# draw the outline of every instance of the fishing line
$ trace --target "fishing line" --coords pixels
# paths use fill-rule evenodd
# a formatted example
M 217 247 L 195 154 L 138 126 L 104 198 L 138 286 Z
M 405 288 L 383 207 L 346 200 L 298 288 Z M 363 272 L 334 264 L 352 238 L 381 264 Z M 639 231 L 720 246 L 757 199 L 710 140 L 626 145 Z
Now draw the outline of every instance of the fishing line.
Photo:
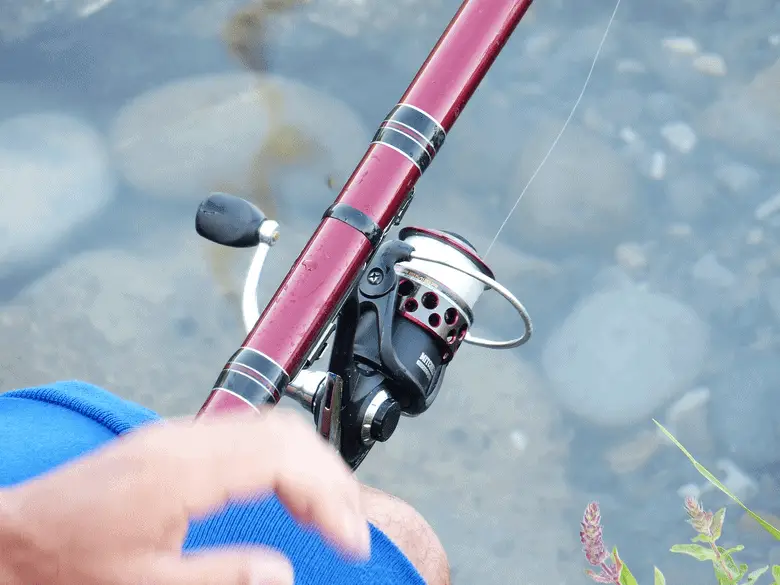
M 542 160 L 530 178 L 494 236 L 483 258 L 487 258 L 490 252 L 497 241 L 499 236 L 509 221 L 527 191 L 553 152 L 573 117 L 583 97 L 591 79 L 597 62 L 617 13 L 619 7 L 622 0 L 617 0 L 614 8 L 603 35 L 597 49 L 585 81 L 581 90 L 571 110 L 560 131 Z

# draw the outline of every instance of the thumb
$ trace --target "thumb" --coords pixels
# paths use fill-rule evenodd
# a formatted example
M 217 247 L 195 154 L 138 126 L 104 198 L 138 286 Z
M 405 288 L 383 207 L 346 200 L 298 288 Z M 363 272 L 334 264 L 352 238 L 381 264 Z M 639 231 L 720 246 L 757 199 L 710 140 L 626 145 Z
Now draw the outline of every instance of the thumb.
M 294 581 L 293 569 L 289 561 L 282 555 L 274 551 L 257 548 L 250 550 L 209 550 L 194 554 L 165 559 L 155 567 L 155 576 L 149 581 L 163 585 L 293 585 Z

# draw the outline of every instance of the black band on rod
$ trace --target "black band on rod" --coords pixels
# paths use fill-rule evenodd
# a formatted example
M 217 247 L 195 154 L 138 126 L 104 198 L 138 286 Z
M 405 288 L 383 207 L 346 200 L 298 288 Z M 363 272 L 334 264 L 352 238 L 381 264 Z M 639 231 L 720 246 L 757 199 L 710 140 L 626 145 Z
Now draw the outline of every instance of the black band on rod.
M 425 171 L 444 142 L 446 133 L 441 124 L 432 117 L 418 108 L 402 103 L 395 106 L 382 122 L 372 140 L 372 144 L 382 144 L 402 154 L 417 166 L 421 173 Z
M 401 103 L 396 106 L 388 115 L 383 124 L 393 123 L 410 129 L 432 147 L 432 154 L 435 155 L 443 144 L 446 137 L 446 133 L 442 126 L 431 116 L 416 107 Z
M 361 211 L 345 203 L 335 203 L 327 209 L 323 215 L 323 219 L 330 218 L 336 219 L 345 223 L 363 234 L 369 241 L 374 248 L 381 242 L 383 236 L 383 232 L 379 225 L 371 218 Z
M 214 388 L 227 390 L 256 405 L 268 404 L 273 405 L 279 402 L 283 393 L 290 381 L 289 375 L 273 361 L 261 353 L 250 348 L 243 347 L 239 349 L 230 359 L 214 384 Z

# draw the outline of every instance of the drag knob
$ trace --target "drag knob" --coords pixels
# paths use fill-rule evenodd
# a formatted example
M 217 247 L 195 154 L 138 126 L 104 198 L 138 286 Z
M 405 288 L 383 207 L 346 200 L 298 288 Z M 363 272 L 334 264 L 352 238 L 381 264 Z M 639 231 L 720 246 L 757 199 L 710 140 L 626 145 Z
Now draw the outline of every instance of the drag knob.
M 399 404 L 393 399 L 388 397 L 379 404 L 372 419 L 370 429 L 370 435 L 371 439 L 381 442 L 387 441 L 393 434 L 399 422 L 401 414 L 401 409 Z
M 242 248 L 257 246 L 261 240 L 260 227 L 266 219 L 261 210 L 253 204 L 236 196 L 223 193 L 213 193 L 199 205 L 196 215 L 196 230 L 199 235 L 215 243 L 231 247 Z

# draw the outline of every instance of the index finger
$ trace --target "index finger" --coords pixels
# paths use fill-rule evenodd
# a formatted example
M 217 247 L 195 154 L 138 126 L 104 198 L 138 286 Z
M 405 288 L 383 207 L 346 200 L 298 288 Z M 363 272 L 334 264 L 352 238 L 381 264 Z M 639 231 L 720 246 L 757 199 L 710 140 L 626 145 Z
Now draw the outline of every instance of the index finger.
M 277 410 L 261 415 L 220 416 L 196 421 L 176 421 L 148 427 L 128 437 L 125 446 L 130 449 L 139 449 L 154 468 L 155 482 L 166 477 L 171 492 L 190 516 L 201 516 L 221 507 L 232 500 L 242 500 L 275 493 L 298 522 L 315 524 L 329 541 L 363 557 L 369 552 L 370 536 L 367 521 L 361 510 L 359 484 L 337 453 L 298 414 Z

